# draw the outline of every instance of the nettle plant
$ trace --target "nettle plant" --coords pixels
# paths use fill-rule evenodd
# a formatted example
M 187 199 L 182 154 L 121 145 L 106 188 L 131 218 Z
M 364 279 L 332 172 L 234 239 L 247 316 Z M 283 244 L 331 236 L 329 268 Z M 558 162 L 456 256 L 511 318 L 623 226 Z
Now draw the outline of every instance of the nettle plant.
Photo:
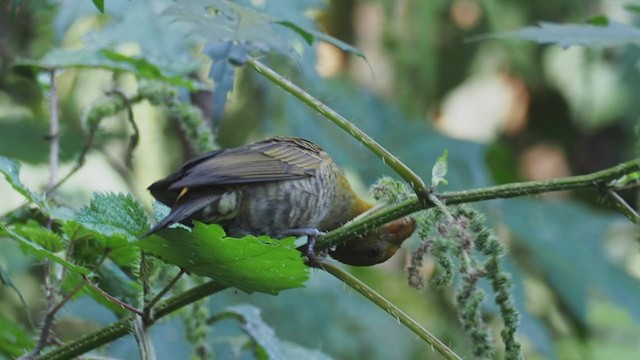
M 41 90 L 47 94 L 50 115 L 49 156 L 49 185 L 42 191 L 30 189 L 20 181 L 20 162 L 0 156 L 0 171 L 10 186 L 25 199 L 24 205 L 4 215 L 0 223 L 0 235 L 18 244 L 25 255 L 41 260 L 45 306 L 44 318 L 38 321 L 36 338 L 29 336 L 25 326 L 3 322 L 4 330 L 12 340 L 0 345 L 3 354 L 28 359 L 71 359 L 130 334 L 134 335 L 142 358 L 155 357 L 148 329 L 170 314 L 179 313 L 184 319 L 186 335 L 200 358 L 210 357 L 208 327 L 223 319 L 237 319 L 247 336 L 240 347 L 248 346 L 258 358 L 325 358 L 325 354 L 280 340 L 253 305 L 234 305 L 211 316 L 203 300 L 232 288 L 248 293 L 260 292 L 279 296 L 284 290 L 304 286 L 311 274 L 293 238 L 277 240 L 264 236 L 228 237 L 219 225 L 196 223 L 192 229 L 177 227 L 143 238 L 152 223 L 167 215 L 167 208 L 157 204 L 152 215 L 132 194 L 96 193 L 90 202 L 78 210 L 69 208 L 57 189 L 84 166 L 87 154 L 105 145 L 96 141 L 108 120 L 124 112 L 131 131 L 123 162 L 131 169 L 134 151 L 144 132 L 139 130 L 131 107 L 144 101 L 164 111 L 181 132 L 194 154 L 215 149 L 216 129 L 200 107 L 185 100 L 185 92 L 212 91 L 213 119 L 221 118 L 240 69 L 254 72 L 324 117 L 378 157 L 404 181 L 383 177 L 371 188 L 372 196 L 382 204 L 380 209 L 319 237 L 315 248 L 320 252 L 404 215 L 413 214 L 419 225 L 407 273 L 408 285 L 421 290 L 428 284 L 445 289 L 455 288 L 455 304 L 462 329 L 468 334 L 471 355 L 478 358 L 489 358 L 500 352 L 508 359 L 522 358 L 522 349 L 515 336 L 520 319 L 512 294 L 512 277 L 503 270 L 502 260 L 506 251 L 481 214 L 465 204 L 484 200 L 516 197 L 569 189 L 594 188 L 613 201 L 631 221 L 638 223 L 638 213 L 615 194 L 617 190 L 639 186 L 640 160 L 636 159 L 593 174 L 536 182 L 518 183 L 460 191 L 440 192 L 447 182 L 447 151 L 434 163 L 429 185 L 415 172 L 342 115 L 267 65 L 270 58 L 304 64 L 297 47 L 310 48 L 321 40 L 363 58 L 357 49 L 314 29 L 312 25 L 275 17 L 249 5 L 223 0 L 196 0 L 171 3 L 160 16 L 183 43 L 203 43 L 202 53 L 212 61 L 208 77 L 214 85 L 191 76 L 201 65 L 187 52 L 178 56 L 187 60 L 179 64 L 148 56 L 128 56 L 110 46 L 97 45 L 77 50 L 54 49 L 40 60 L 21 60 L 13 66 L 18 72 L 39 74 Z M 57 84 L 58 74 L 79 69 L 98 69 L 111 73 L 116 80 L 122 73 L 135 75 L 136 87 L 130 94 L 116 87 L 85 111 L 83 118 L 84 142 L 72 169 L 61 175 L 59 163 L 61 120 Z M 58 313 L 71 301 L 88 295 L 119 318 L 117 322 L 63 344 L 54 330 Z M 449 360 L 462 358 L 424 327 L 367 285 L 327 259 L 318 265 L 394 317 L 428 344 L 424 350 L 433 349 Z M 480 286 L 483 279 L 489 284 L 503 325 L 500 334 L 504 348 L 499 351 L 483 315 L 488 288 Z M 529 39 L 532 32 L 541 31 L 552 42 L 575 45 L 563 31 L 611 31 L 605 26 L 588 25 L 574 29 L 543 27 L 539 29 L 500 35 Z M 437 269 L 433 278 L 426 278 L 422 269 L 426 256 L 434 257 Z M 2 283 L 23 298 L 8 272 L 0 268 Z M 93 1 L 100 11 L 104 11 L 103 1 Z M 305 305 L 313 308 L 313 298 Z M 623 276 L 611 269 L 613 276 Z

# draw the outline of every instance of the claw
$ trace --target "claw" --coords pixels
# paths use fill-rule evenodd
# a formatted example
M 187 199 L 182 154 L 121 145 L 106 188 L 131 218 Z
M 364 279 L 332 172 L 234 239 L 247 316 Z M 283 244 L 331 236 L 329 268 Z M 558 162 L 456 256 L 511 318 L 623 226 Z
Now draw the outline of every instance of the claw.
M 299 248 L 300 251 L 303 252 L 307 259 L 306 263 L 310 266 L 315 267 L 319 267 L 320 262 L 324 260 L 328 254 L 328 251 L 323 251 L 319 254 L 316 254 L 315 249 L 316 238 L 327 233 L 314 228 L 299 228 L 288 230 L 283 233 L 284 236 L 307 236 L 307 244 Z

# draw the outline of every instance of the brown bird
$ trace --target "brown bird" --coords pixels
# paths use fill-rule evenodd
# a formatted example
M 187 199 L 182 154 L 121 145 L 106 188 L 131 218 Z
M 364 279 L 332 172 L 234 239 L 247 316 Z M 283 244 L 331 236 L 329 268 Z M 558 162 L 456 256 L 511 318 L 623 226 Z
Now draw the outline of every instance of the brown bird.
M 268 235 L 276 238 L 294 234 L 312 234 L 335 229 L 357 216 L 373 208 L 372 204 L 362 199 L 355 194 L 342 171 L 320 147 L 302 138 L 286 137 L 276 137 L 235 148 L 219 150 L 203 154 L 185 163 L 180 170 L 154 183 L 148 188 L 156 199 L 172 208 L 170 214 L 151 229 L 149 234 L 176 223 L 189 224 L 192 220 L 220 224 L 229 236 L 238 237 L 246 235 Z M 392 256 L 416 228 L 415 221 L 410 217 L 403 217 L 380 227 L 376 230 L 340 245 L 329 251 L 330 255 L 343 263 L 361 266 L 368 266 L 383 262 Z

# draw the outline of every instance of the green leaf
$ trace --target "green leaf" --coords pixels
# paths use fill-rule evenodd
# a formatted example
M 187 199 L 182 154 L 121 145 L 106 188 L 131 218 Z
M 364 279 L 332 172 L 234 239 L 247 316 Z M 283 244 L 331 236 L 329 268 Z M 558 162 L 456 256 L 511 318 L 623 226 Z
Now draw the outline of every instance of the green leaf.
M 264 236 L 259 237 L 247 236 L 240 239 L 227 237 L 222 227 L 195 222 L 195 227 L 190 231 L 178 228 L 168 229 L 138 241 L 140 247 L 170 263 L 201 276 L 211 277 L 223 285 L 233 286 L 246 292 L 256 291 L 274 294 L 286 289 L 303 286 L 308 277 L 308 268 L 304 265 L 301 255 L 295 248 L 293 237 L 277 240 Z
M 0 265 L 0 282 L 4 285 L 15 291 L 15 292 L 19 298 L 24 308 L 26 313 L 29 314 L 29 307 L 21 292 L 18 289 L 12 281 L 8 273 Z
M 96 193 L 88 206 L 82 207 L 74 219 L 79 225 L 92 232 L 96 239 L 104 249 L 109 251 L 109 257 L 122 266 L 133 266 L 139 261 L 139 252 L 134 242 L 149 230 L 146 214 L 141 204 L 134 199 L 130 194 L 114 194 L 110 193 L 104 194 Z M 69 225 L 71 230 L 73 230 L 73 225 Z
M 96 8 L 103 14 L 104 14 L 104 0 L 92 0 L 93 3 Z
M 38 244 L 21 235 L 3 224 L 0 224 L 0 231 L 4 232 L 22 245 L 23 250 L 30 254 L 36 255 L 40 258 L 47 258 L 55 262 L 76 273 L 87 275 L 91 273 L 88 269 L 71 263 L 58 255 L 44 248 Z
M 4 176 L 7 181 L 13 188 L 15 190 L 25 197 L 30 203 L 34 203 L 40 207 L 45 207 L 45 203 L 43 197 L 28 190 L 24 184 L 20 180 L 19 176 L 21 164 L 11 159 L 1 156 L 0 157 L 0 171 Z
M 88 206 L 81 208 L 76 217 L 75 220 L 86 228 L 108 237 L 117 235 L 121 235 L 130 241 L 134 241 L 148 231 L 149 227 L 145 211 L 141 204 L 133 198 L 130 194 L 96 193 Z
M 16 225 L 14 231 L 24 237 L 29 239 L 47 250 L 54 253 L 64 251 L 65 245 L 62 236 L 52 231 L 33 221 L 29 221 L 26 225 Z
M 630 44 L 640 45 L 640 29 L 629 25 L 613 21 L 608 21 L 608 23 L 595 25 L 589 24 L 559 24 L 546 22 L 542 22 L 537 26 L 523 28 L 513 31 L 479 36 L 468 39 L 472 41 L 491 39 L 511 39 L 528 40 L 543 44 L 556 44 L 564 48 L 575 46 L 608 47 Z
M 12 358 L 17 358 L 24 354 L 26 349 L 32 349 L 35 345 L 35 340 L 23 326 L 22 324 L 12 321 L 0 316 L 0 355 L 3 353 L 7 354 Z
M 446 174 L 447 176 L 448 167 L 447 163 L 448 151 L 449 150 L 445 149 L 442 155 L 438 157 L 436 162 L 432 169 L 432 176 L 431 185 L 434 189 L 441 183 L 447 186 L 448 182 L 445 178 Z
M 14 68 L 18 71 L 28 68 L 38 71 L 48 71 L 52 69 L 81 68 L 87 68 L 94 69 L 99 68 L 114 71 L 124 71 L 132 73 L 139 78 L 155 80 L 178 86 L 184 87 L 190 90 L 196 90 L 206 88 L 205 85 L 188 77 L 169 73 L 169 71 L 160 67 L 141 57 L 127 56 L 106 48 L 98 48 L 71 50 L 56 49 L 49 52 L 41 60 L 25 59 L 16 61 Z
M 282 21 L 274 20 L 274 23 L 284 26 L 293 30 L 297 33 L 311 46 L 315 40 L 319 40 L 324 41 L 348 53 L 352 53 L 368 62 L 366 57 L 362 51 L 357 48 L 334 37 L 322 32 L 312 29 L 303 27 L 288 21 Z
M 275 332 L 268 324 L 264 322 L 260 314 L 260 310 L 256 307 L 251 305 L 239 305 L 229 307 L 217 317 L 224 317 L 231 316 L 240 318 L 242 326 L 242 328 L 253 341 L 253 343 L 265 354 L 267 359 L 286 359 L 281 341 L 275 336 Z

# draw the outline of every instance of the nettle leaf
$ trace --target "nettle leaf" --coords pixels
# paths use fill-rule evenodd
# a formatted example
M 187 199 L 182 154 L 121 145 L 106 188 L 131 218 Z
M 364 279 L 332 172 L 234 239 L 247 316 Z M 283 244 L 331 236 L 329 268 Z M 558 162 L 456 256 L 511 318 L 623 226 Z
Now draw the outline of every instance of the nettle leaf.
M 294 238 L 277 240 L 264 236 L 259 237 L 247 236 L 239 239 L 227 237 L 221 226 L 196 222 L 192 231 L 179 228 L 168 229 L 140 240 L 138 243 L 141 248 L 161 258 L 165 261 L 197 275 L 210 277 L 221 284 L 235 287 L 249 293 L 255 291 L 274 294 L 286 289 L 303 286 L 309 275 L 308 270 L 303 261 L 300 252 L 295 249 Z
M 640 45 L 640 29 L 629 25 L 613 21 L 601 22 L 597 24 L 559 24 L 546 22 L 542 22 L 535 26 L 522 28 L 518 30 L 513 31 L 479 36 L 471 38 L 470 41 L 492 39 L 513 39 L 528 40 L 543 44 L 556 44 L 564 48 L 573 46 L 610 47 L 631 44 Z
M 83 207 L 78 213 L 75 220 L 86 228 L 107 236 L 122 235 L 132 241 L 141 236 L 149 230 L 149 226 L 146 214 L 142 205 L 129 194 L 96 193 L 88 206 Z
M 93 3 L 97 10 L 101 12 L 100 13 L 104 14 L 104 0 L 92 0 Z
M 78 68 L 105 69 L 118 72 L 120 71 L 129 72 L 140 78 L 155 80 L 178 86 L 184 87 L 190 90 L 194 90 L 206 88 L 205 85 L 186 76 L 172 72 L 144 58 L 124 55 L 107 48 L 90 48 L 73 50 L 54 49 L 48 53 L 40 60 L 24 59 L 16 61 L 14 67 L 18 72 L 25 69 L 30 69 L 34 71 L 48 71 L 54 69 Z
M 0 234 L 3 232 L 10 237 L 17 241 L 25 252 L 36 256 L 40 258 L 47 258 L 55 262 L 76 273 L 86 275 L 91 273 L 89 270 L 81 266 L 76 265 L 69 262 L 60 256 L 48 250 L 24 236 L 2 224 L 0 224 Z
M 238 305 L 229 307 L 223 312 L 217 315 L 217 317 L 236 317 L 240 319 L 242 328 L 252 340 L 255 345 L 259 348 L 259 352 L 265 355 L 267 359 L 286 359 L 282 344 L 275 334 L 274 330 L 263 320 L 260 314 L 260 309 L 251 305 Z
M 75 219 L 77 223 L 86 229 L 91 231 L 100 245 L 109 250 L 109 257 L 122 266 L 131 266 L 137 263 L 139 259 L 139 253 L 135 241 L 149 230 L 146 214 L 141 204 L 134 199 L 130 194 L 103 194 L 97 193 L 88 205 L 80 209 Z M 73 225 L 69 224 L 70 228 L 73 231 Z
M 61 235 L 54 232 L 33 221 L 29 221 L 26 225 L 16 225 L 14 229 L 15 232 L 39 245 L 48 251 L 55 253 L 64 250 L 65 244 Z
M 448 151 L 446 148 L 443 153 L 437 160 L 435 164 L 432 169 L 432 177 L 431 186 L 435 188 L 441 183 L 447 186 L 448 182 L 445 178 L 447 174 L 448 168 L 448 164 L 447 159 L 448 155 Z

